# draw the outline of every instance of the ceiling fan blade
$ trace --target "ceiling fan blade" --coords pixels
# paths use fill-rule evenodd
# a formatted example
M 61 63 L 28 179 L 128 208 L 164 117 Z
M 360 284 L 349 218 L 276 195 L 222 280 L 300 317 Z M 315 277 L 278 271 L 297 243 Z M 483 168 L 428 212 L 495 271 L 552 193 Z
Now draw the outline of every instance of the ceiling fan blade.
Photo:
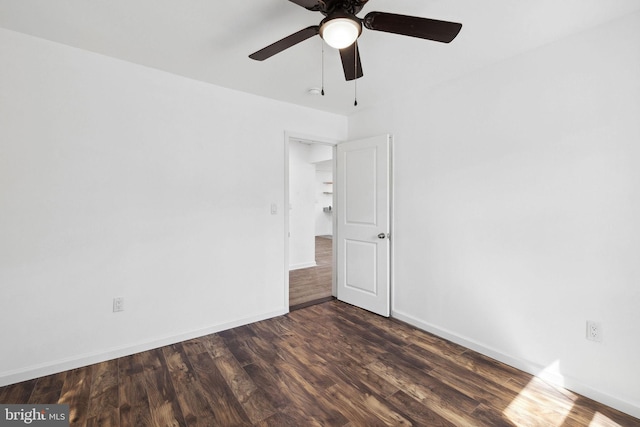
M 320 5 L 318 1 L 316 0 L 288 0 L 311 11 L 320 11 Z
M 354 80 L 363 76 L 362 66 L 359 53 L 357 47 L 357 41 L 350 46 L 346 48 L 340 50 L 340 54 L 343 66 L 346 81 Z
M 286 37 L 268 46 L 249 55 L 249 58 L 260 61 L 267 59 L 274 55 L 283 51 L 305 40 L 319 34 L 319 26 L 310 26 Z
M 366 28 L 373 30 L 392 33 L 431 40 L 446 43 L 451 42 L 458 34 L 462 28 L 462 24 L 452 22 L 409 16 L 380 12 L 370 12 L 365 17 L 363 21 Z

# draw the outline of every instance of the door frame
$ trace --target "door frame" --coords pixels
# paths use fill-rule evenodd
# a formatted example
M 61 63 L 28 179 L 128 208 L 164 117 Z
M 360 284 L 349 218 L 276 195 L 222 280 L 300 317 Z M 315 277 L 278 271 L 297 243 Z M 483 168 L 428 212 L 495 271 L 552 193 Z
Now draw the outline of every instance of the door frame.
M 289 186 L 289 142 L 294 141 L 302 141 L 310 143 L 333 146 L 333 175 L 334 185 L 333 204 L 334 214 L 332 218 L 333 234 L 337 233 L 337 221 L 341 210 L 338 205 L 338 200 L 336 180 L 337 162 L 337 145 L 344 141 L 326 137 L 316 136 L 285 130 L 284 135 L 284 204 L 283 208 L 284 216 L 284 285 L 284 306 L 289 313 L 289 234 L 290 230 L 289 223 L 289 207 L 290 203 Z M 390 315 L 392 318 L 394 313 L 393 306 L 394 297 L 395 259 L 394 241 L 395 233 L 395 199 L 394 195 L 395 177 L 394 134 L 388 133 L 390 143 L 389 150 L 389 265 L 389 297 Z M 337 298 L 337 264 L 336 260 L 338 239 L 332 238 L 333 257 L 332 264 L 332 295 Z
M 283 208 L 284 216 L 284 274 L 285 280 L 284 305 L 289 312 L 289 288 L 290 290 L 289 275 L 290 243 L 289 239 L 290 227 L 289 221 L 290 217 L 290 193 L 289 170 L 289 143 L 295 141 L 302 141 L 306 143 L 324 145 L 332 147 L 332 159 L 335 184 L 336 156 L 336 147 L 341 141 L 329 138 L 302 134 L 297 132 L 285 131 L 284 134 L 284 204 Z M 332 262 L 332 294 L 335 298 L 337 294 L 337 282 L 336 259 L 334 255 Z M 332 227 L 335 233 L 337 222 L 337 216 L 335 213 L 332 217 Z M 333 198 L 333 210 L 337 213 L 336 201 L 337 199 L 334 191 Z M 336 239 L 332 239 L 332 245 L 333 253 L 336 254 Z

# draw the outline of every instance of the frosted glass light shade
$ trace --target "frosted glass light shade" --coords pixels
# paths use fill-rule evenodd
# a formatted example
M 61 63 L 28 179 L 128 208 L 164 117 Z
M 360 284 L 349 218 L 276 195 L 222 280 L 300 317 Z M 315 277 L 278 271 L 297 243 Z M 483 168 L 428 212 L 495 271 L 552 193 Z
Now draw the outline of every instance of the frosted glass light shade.
M 343 49 L 353 44 L 360 34 L 361 30 L 361 25 L 360 23 L 348 18 L 335 18 L 326 22 L 321 26 L 320 31 L 321 36 L 327 43 L 330 46 L 337 49 Z

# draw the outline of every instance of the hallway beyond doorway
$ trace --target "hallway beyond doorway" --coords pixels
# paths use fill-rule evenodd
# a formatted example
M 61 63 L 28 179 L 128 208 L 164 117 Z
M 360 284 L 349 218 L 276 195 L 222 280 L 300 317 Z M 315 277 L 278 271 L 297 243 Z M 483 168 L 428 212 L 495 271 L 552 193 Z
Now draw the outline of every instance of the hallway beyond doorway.
M 324 301 L 332 298 L 332 260 L 333 256 L 331 236 L 315 236 L 315 245 L 316 253 L 315 257 L 317 266 L 308 268 L 289 271 L 289 304 L 290 310 L 298 308 L 302 305 L 305 306 L 310 303 Z

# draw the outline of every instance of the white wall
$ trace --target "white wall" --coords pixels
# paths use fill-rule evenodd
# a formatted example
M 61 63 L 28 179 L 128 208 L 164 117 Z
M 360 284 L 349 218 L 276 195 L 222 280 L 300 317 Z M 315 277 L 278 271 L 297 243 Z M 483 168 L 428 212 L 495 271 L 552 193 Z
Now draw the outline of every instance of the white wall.
M 292 140 L 289 144 L 289 231 L 290 235 L 289 244 L 289 270 L 307 268 L 316 266 L 315 255 L 315 238 L 317 226 L 317 219 L 318 201 L 318 190 L 316 166 L 319 162 L 324 162 L 332 158 L 332 147 L 321 143 Z
M 289 145 L 289 235 L 289 266 L 290 270 L 312 267 L 316 266 L 315 253 L 314 226 L 315 184 L 315 165 L 309 162 L 313 146 L 293 140 Z
M 0 308 L 0 385 L 121 355 L 286 312 L 284 242 L 284 130 L 341 140 L 346 136 L 346 118 L 225 89 L 0 29 Z M 112 297 L 125 297 L 125 312 L 112 314 Z M 275 216 L 269 212 L 272 202 L 280 208 Z
M 350 139 L 386 132 L 395 134 L 395 202 L 393 315 L 534 373 L 548 367 L 571 388 L 640 417 L 640 341 L 637 328 L 640 318 L 640 14 L 634 15 L 498 64 L 432 90 L 401 95 L 384 106 L 349 117 Z M 604 338 L 602 344 L 585 340 L 585 324 L 588 319 L 603 323 Z
M 333 211 L 330 213 L 324 212 L 323 208 L 333 207 L 333 194 L 326 193 L 333 193 L 333 184 L 326 184 L 333 182 L 332 162 L 316 163 L 315 188 L 315 205 L 314 209 L 315 219 L 315 236 L 329 235 L 333 235 Z

